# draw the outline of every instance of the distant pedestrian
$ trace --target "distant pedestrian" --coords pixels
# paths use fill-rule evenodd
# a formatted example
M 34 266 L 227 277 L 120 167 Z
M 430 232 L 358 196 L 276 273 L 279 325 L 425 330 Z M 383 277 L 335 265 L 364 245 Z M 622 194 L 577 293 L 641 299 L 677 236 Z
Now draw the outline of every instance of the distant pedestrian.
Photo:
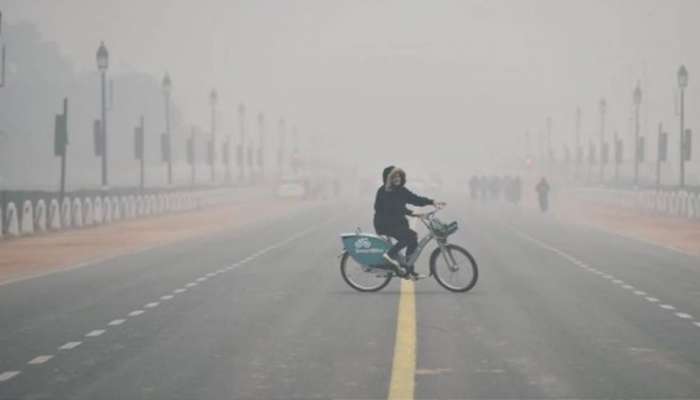
M 548 209 L 548 196 L 550 189 L 550 187 L 545 177 L 542 177 L 538 184 L 536 185 L 535 189 L 538 194 L 538 199 L 540 208 L 542 212 L 546 212 Z
M 474 175 L 475 176 L 472 176 L 469 182 L 470 194 L 471 201 L 472 200 L 476 200 L 478 196 L 480 182 L 478 177 Z

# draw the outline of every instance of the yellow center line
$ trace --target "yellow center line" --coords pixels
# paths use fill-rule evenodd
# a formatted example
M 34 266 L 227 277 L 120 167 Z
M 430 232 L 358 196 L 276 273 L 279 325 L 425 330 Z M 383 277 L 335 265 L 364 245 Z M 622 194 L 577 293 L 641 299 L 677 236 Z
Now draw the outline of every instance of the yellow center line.
M 390 385 L 388 399 L 392 400 L 397 399 L 414 399 L 416 358 L 416 329 L 414 283 L 409 280 L 402 280 L 396 334 L 391 380 Z

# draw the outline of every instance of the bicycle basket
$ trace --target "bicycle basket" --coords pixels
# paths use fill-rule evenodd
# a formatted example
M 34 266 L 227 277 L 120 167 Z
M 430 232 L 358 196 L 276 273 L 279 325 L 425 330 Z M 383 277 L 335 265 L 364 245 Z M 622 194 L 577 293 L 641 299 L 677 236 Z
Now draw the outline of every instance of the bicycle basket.
M 448 224 L 443 223 L 443 222 L 436 218 L 433 218 L 430 224 L 432 231 L 439 237 L 446 237 L 456 232 L 458 228 L 458 223 L 455 221 Z

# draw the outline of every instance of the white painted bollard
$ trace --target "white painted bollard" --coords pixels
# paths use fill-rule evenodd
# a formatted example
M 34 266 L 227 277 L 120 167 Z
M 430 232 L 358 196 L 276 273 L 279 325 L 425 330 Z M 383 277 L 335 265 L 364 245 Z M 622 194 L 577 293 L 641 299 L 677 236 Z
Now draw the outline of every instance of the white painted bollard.
M 143 196 L 139 195 L 135 196 L 135 215 L 139 217 L 144 215 L 144 205 Z
M 6 216 L 7 224 L 7 231 L 8 235 L 13 236 L 19 236 L 20 231 L 17 208 L 13 201 L 7 204 Z
M 21 234 L 25 235 L 29 235 L 34 233 L 34 215 L 33 208 L 32 204 L 30 200 L 25 200 L 22 207 L 21 230 Z
M 83 224 L 86 226 L 90 226 L 94 224 L 94 212 L 92 199 L 88 197 L 83 200 Z
M 74 198 L 72 206 L 72 225 L 75 229 L 83 226 L 83 208 L 82 201 L 78 198 Z
M 34 227 L 36 231 L 43 232 L 47 230 L 47 208 L 46 203 L 44 199 L 40 199 L 37 203 L 35 207 L 34 218 Z
M 123 214 L 120 202 L 118 197 L 114 196 L 111 200 L 112 210 L 112 221 L 117 221 L 122 219 L 123 218 Z
M 105 197 L 103 201 L 103 221 L 106 225 L 112 222 L 113 211 L 113 207 L 111 199 L 109 197 Z
M 61 229 L 61 218 L 60 207 L 57 199 L 53 198 L 55 199 L 51 199 L 49 206 L 49 229 L 53 230 L 57 230 Z
M 68 228 L 73 227 L 72 222 L 73 221 L 72 214 L 71 200 L 69 197 L 65 197 L 62 202 L 61 207 L 61 224 L 62 228 Z
M 130 209 L 130 218 L 133 218 L 138 216 L 138 212 L 137 208 L 136 199 L 134 195 L 130 195 L 127 197 L 127 201 L 129 205 Z
M 93 204 L 94 223 L 97 224 L 102 224 L 104 220 L 104 210 L 102 198 L 99 196 L 94 199 Z

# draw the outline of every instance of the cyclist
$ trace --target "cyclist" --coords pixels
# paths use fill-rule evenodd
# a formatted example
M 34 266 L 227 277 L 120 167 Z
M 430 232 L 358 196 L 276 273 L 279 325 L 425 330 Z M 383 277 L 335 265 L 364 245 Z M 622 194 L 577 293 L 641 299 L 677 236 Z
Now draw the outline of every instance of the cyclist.
M 397 243 L 383 255 L 384 259 L 396 268 L 401 275 L 408 274 L 414 278 L 419 277 L 412 265 L 401 265 L 397 259 L 398 252 L 406 247 L 406 260 L 409 260 L 411 255 L 416 249 L 418 244 L 416 232 L 410 229 L 406 215 L 419 217 L 423 214 L 413 212 L 405 206 L 409 204 L 419 206 L 433 205 L 440 208 L 446 204 L 431 199 L 414 194 L 405 187 L 406 175 L 403 170 L 394 166 L 389 166 L 383 170 L 383 185 L 377 190 L 374 207 L 375 211 L 374 220 L 375 231 L 380 235 L 390 236 L 396 239 Z M 401 271 L 402 266 L 407 272 Z

